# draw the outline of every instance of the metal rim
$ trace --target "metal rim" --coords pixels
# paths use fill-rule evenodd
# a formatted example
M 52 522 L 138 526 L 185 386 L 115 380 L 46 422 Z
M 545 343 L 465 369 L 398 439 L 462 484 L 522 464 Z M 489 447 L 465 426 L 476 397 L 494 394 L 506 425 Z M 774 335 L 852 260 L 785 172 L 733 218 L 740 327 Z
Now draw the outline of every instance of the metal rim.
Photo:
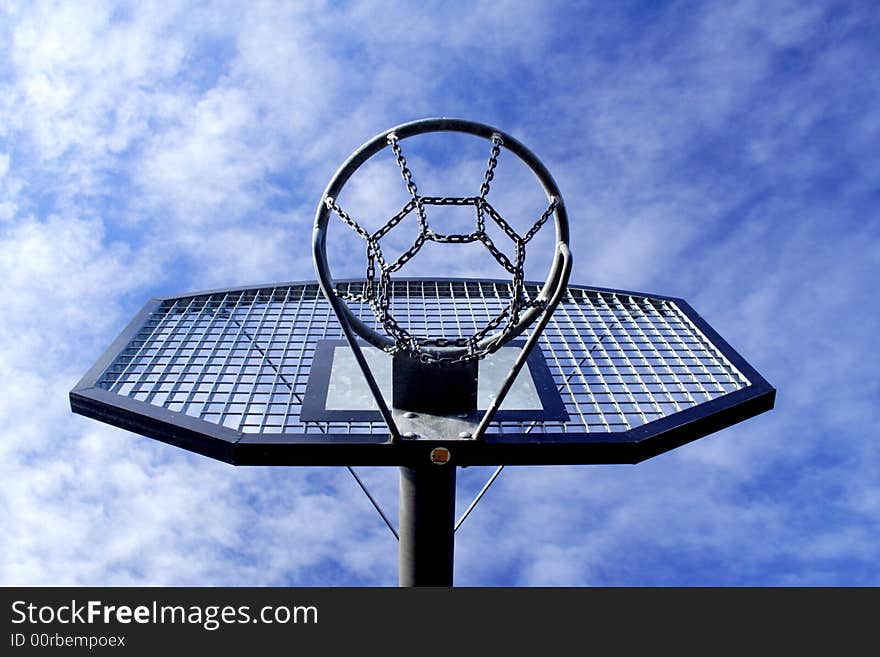
M 563 198 L 555 181 L 547 168 L 532 151 L 512 136 L 489 125 L 462 119 L 441 117 L 422 119 L 402 124 L 381 132 L 358 148 L 338 169 L 322 194 L 316 211 L 313 234 L 313 259 L 320 286 L 337 315 L 351 326 L 358 335 L 370 344 L 384 350 L 394 348 L 394 342 L 389 336 L 380 334 L 362 322 L 335 293 L 335 282 L 331 273 L 326 251 L 326 234 L 331 211 L 324 202 L 328 197 L 336 198 L 355 171 L 374 155 L 388 147 L 388 136 L 393 133 L 401 140 L 421 134 L 437 132 L 459 132 L 491 140 L 494 134 L 502 138 L 504 148 L 512 153 L 529 168 L 550 200 L 555 197 L 558 201 L 553 213 L 557 244 L 568 244 L 569 236 L 568 218 Z M 499 348 L 522 333 L 542 312 L 542 307 L 531 307 L 521 314 L 517 323 L 502 333 L 489 334 L 477 343 L 478 349 Z M 564 265 L 560 258 L 555 256 L 540 294 L 542 299 L 548 299 L 563 274 Z M 441 352 L 446 357 L 455 357 L 466 352 L 466 348 L 450 347 L 441 349 L 424 349 L 433 353 Z

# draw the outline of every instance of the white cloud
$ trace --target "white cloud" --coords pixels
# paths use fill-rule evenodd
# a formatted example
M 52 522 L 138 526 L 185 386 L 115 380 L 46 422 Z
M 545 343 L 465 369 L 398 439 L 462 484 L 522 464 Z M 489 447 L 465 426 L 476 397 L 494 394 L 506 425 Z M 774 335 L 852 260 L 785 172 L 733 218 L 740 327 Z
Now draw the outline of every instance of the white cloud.
M 68 357 L 84 338 L 103 334 L 119 320 L 119 297 L 149 280 L 152 271 L 151 262 L 121 243 L 103 243 L 103 226 L 99 221 L 50 215 L 44 222 L 33 218 L 24 219 L 9 227 L 0 241 L 0 258 L 2 277 L 10 293 L 1 321 L 8 335 L 17 337 L 15 342 L 5 346 L 21 358 L 20 365 L 41 368 Z M 25 360 L 39 352 L 44 357 L 34 362 Z
M 22 180 L 10 172 L 12 159 L 9 153 L 0 153 L 0 224 L 11 221 L 18 211 L 18 197 L 24 185 Z
M 11 59 L 18 85 L 15 90 L 21 103 L 14 118 L 19 126 L 28 131 L 41 158 L 46 162 L 67 155 L 69 164 L 79 163 L 85 167 L 101 164 L 108 154 L 122 150 L 145 131 L 151 98 L 144 90 L 147 82 L 151 87 L 177 72 L 185 51 L 179 40 L 157 39 L 165 27 L 164 22 L 173 18 L 174 10 L 161 12 L 145 4 L 130 19 L 116 20 L 110 3 L 70 4 L 38 3 L 22 16 L 14 29 Z
M 180 124 L 155 137 L 146 150 L 138 175 L 139 181 L 148 196 L 159 209 L 170 209 L 172 216 L 169 226 L 172 236 L 176 234 L 175 224 L 181 220 L 189 230 L 209 224 L 236 222 L 263 200 L 253 187 L 259 184 L 266 172 L 266 161 L 259 149 L 264 146 L 254 137 L 261 129 L 256 111 L 243 89 L 213 89 L 200 98 L 180 119 Z

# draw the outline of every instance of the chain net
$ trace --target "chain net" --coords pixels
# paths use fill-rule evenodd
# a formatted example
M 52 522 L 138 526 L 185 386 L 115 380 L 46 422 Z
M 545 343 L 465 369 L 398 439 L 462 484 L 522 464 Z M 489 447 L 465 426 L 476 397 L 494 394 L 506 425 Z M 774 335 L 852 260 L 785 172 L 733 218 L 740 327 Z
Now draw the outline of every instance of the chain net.
M 449 365 L 481 358 L 497 350 L 505 341 L 505 337 L 517 324 L 524 309 L 545 306 L 547 300 L 529 297 L 524 285 L 525 246 L 548 220 L 559 204 L 559 199 L 552 196 L 547 208 L 524 235 L 520 235 L 492 206 L 487 199 L 503 143 L 501 135 L 493 134 L 491 138 L 491 151 L 478 195 L 465 197 L 437 197 L 420 195 L 396 134 L 392 132 L 387 137 L 410 197 L 401 210 L 373 233 L 366 230 L 330 196 L 325 197 L 324 204 L 367 243 L 367 271 L 361 293 L 337 292 L 338 296 L 348 301 L 369 304 L 375 317 L 393 340 L 392 353 L 403 352 L 426 363 Z M 449 338 L 414 335 L 398 322 L 390 311 L 392 296 L 391 274 L 399 270 L 418 253 L 426 241 L 456 244 L 480 242 L 503 268 L 512 275 L 510 302 L 482 328 L 469 337 Z M 448 234 L 436 232 L 429 224 L 425 206 L 472 206 L 475 210 L 475 229 L 469 233 Z M 386 261 L 379 241 L 414 210 L 418 219 L 419 233 L 412 245 L 392 262 Z M 515 244 L 513 261 L 496 246 L 486 231 L 486 216 Z M 442 350 L 454 347 L 445 355 Z M 488 341 L 483 340 L 497 330 Z

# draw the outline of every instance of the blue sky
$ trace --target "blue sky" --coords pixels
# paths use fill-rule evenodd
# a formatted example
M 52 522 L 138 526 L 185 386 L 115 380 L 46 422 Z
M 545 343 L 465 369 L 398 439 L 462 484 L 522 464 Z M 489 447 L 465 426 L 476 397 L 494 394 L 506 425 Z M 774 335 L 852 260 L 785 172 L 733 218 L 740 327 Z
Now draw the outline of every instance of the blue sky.
M 344 469 L 237 469 L 70 414 L 67 393 L 148 297 L 201 289 L 313 278 L 308 242 L 315 205 L 334 170 L 356 146 L 387 127 L 424 116 L 458 116 L 495 125 L 532 147 L 554 174 L 566 200 L 573 231 L 574 282 L 684 297 L 778 389 L 776 410 L 638 466 L 507 468 L 456 536 L 456 583 L 466 585 L 880 585 L 880 469 L 876 290 L 880 260 L 880 16 L 872 2 L 615 2 L 331 3 L 7 2 L 0 10 L 0 271 L 7 303 L 0 318 L 0 585 L 395 585 L 397 544 Z M 361 473 L 390 512 L 396 511 L 396 471 L 377 469 Z M 459 501 L 465 505 L 487 474 L 471 468 L 460 476 Z

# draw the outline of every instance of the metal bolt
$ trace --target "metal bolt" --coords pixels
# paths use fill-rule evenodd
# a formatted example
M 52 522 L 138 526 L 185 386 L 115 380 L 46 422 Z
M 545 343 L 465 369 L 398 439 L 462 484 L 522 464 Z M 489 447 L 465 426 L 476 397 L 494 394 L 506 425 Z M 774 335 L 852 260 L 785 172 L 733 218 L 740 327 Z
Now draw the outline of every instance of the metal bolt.
M 449 462 L 451 458 L 451 453 L 446 447 L 437 447 L 431 451 L 430 456 L 431 462 L 438 465 L 443 465 Z

